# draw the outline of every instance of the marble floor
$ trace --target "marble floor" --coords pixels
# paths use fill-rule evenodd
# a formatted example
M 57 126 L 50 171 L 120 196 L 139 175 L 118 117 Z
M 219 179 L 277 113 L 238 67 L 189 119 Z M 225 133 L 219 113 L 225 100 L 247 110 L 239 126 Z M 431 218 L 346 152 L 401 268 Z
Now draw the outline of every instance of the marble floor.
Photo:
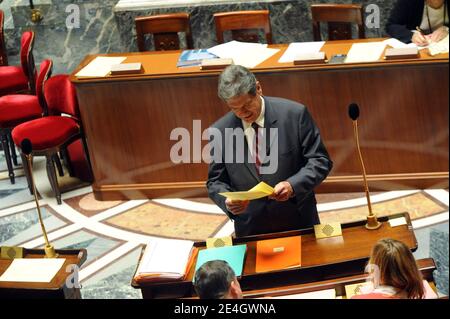
M 39 193 L 45 223 L 49 233 L 49 238 L 56 248 L 87 248 L 88 258 L 80 270 L 79 277 L 83 288 L 81 290 L 83 298 L 141 298 L 140 291 L 132 288 L 130 284 L 141 250 L 147 243 L 169 238 L 176 239 L 203 240 L 212 236 L 218 237 L 233 234 L 233 225 L 221 211 L 207 198 L 189 199 L 164 199 L 98 202 L 94 199 L 91 187 L 74 178 L 66 176 L 58 179 L 63 191 L 63 204 L 58 206 L 50 188 L 45 170 L 45 162 L 36 157 L 34 168 L 36 184 Z M 416 258 L 434 257 L 437 265 L 435 276 L 440 293 L 448 295 L 448 271 L 449 195 L 447 189 L 381 192 L 371 195 L 374 209 L 379 215 L 389 215 L 406 211 L 410 213 L 419 248 L 414 254 Z M 0 245 L 19 245 L 27 248 L 42 247 L 44 242 L 40 232 L 33 199 L 29 192 L 20 165 L 16 170 L 16 184 L 11 185 L 8 178 L 2 151 L 0 151 Z M 364 218 L 366 214 L 364 193 L 348 193 L 344 194 L 318 194 L 318 208 L 322 222 L 340 221 L 347 222 Z

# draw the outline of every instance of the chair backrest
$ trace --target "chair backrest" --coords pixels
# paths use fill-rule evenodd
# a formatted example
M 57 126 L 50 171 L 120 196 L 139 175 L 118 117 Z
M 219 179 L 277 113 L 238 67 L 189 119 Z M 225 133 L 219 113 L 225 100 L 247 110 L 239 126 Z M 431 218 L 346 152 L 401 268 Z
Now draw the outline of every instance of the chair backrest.
M 45 82 L 44 89 L 44 93 L 49 115 L 61 115 L 62 113 L 70 115 L 80 120 L 79 113 L 78 102 L 76 94 L 76 90 L 74 86 L 70 80 L 69 75 L 63 74 L 53 76 Z
M 180 40 L 177 32 L 184 32 L 186 37 L 186 44 L 188 49 L 193 49 L 193 42 L 191 33 L 190 22 L 188 13 L 175 13 L 173 14 L 155 15 L 135 18 L 137 43 L 139 51 L 146 51 L 145 44 L 145 34 L 153 34 L 154 46 L 156 51 L 165 50 L 176 50 L 180 49 Z
M 4 38 L 4 13 L 1 9 L 0 12 L 0 66 L 4 66 L 8 65 L 7 55 L 5 43 Z
M 36 74 L 34 58 L 32 52 L 34 43 L 35 35 L 33 31 L 26 31 L 22 34 L 21 41 L 21 47 L 20 56 L 22 69 L 24 73 L 28 78 L 30 86 L 30 90 L 35 93 L 35 84 Z
M 362 39 L 365 38 L 365 32 L 363 20 L 362 6 L 355 4 L 311 4 L 311 10 L 313 25 L 314 41 L 322 41 L 320 26 L 320 22 L 327 22 L 328 26 L 328 40 L 337 40 L 352 39 L 352 24 L 356 24 L 358 27 L 358 38 Z
M 233 40 L 236 40 L 246 42 L 258 42 L 258 33 L 252 33 L 247 30 L 252 30 L 263 29 L 267 43 L 272 45 L 272 34 L 269 14 L 269 10 L 254 10 L 252 11 L 246 11 L 224 12 L 214 14 L 215 25 L 216 29 L 216 36 L 218 43 L 223 43 L 224 39 L 223 35 L 224 31 L 231 31 Z
M 48 59 L 42 61 L 36 81 L 36 94 L 40 103 L 44 110 L 44 114 L 47 114 L 47 107 L 44 95 L 44 87 L 45 83 L 51 75 L 53 64 L 52 60 Z

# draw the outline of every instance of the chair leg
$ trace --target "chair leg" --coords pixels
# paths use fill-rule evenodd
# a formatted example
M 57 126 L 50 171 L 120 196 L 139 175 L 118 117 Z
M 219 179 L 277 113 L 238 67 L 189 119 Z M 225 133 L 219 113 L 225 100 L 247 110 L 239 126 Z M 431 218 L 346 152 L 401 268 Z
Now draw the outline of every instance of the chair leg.
M 53 155 L 46 155 L 46 164 L 47 174 L 53 191 L 56 197 L 58 205 L 59 204 L 61 204 L 61 194 L 59 188 L 55 169 L 53 161 Z
M 4 132 L 1 135 L 1 143 L 4 151 L 6 163 L 7 164 L 8 172 L 9 177 L 12 184 L 15 184 L 15 177 L 10 154 L 10 149 L 8 143 L 8 133 Z
M 70 178 L 71 177 L 75 177 L 74 176 L 73 168 L 71 163 L 69 154 L 67 148 L 63 147 L 60 152 L 65 165 L 69 173 Z
M 11 132 L 9 132 L 8 137 L 10 145 L 12 160 L 13 164 L 16 166 L 18 166 L 16 150 L 14 142 L 12 138 Z
M 60 158 L 59 158 L 58 154 L 56 154 L 52 156 L 53 159 L 55 163 L 58 170 L 58 173 L 60 177 L 64 176 L 64 173 L 63 168 L 61 164 Z
M 33 188 L 31 176 L 31 168 L 28 164 L 28 162 L 24 154 L 20 153 L 22 161 L 23 169 L 26 177 L 29 190 L 31 195 L 33 195 Z

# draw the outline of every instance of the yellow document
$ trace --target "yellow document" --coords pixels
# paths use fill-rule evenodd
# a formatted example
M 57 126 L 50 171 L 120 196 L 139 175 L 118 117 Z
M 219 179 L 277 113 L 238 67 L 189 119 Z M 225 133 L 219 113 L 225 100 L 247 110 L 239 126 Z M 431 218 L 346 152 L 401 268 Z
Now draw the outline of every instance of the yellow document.
M 262 198 L 270 195 L 274 192 L 274 188 L 267 184 L 263 182 L 260 182 L 259 184 L 247 191 L 230 192 L 226 192 L 220 193 L 219 194 L 229 199 L 234 200 L 252 200 Z

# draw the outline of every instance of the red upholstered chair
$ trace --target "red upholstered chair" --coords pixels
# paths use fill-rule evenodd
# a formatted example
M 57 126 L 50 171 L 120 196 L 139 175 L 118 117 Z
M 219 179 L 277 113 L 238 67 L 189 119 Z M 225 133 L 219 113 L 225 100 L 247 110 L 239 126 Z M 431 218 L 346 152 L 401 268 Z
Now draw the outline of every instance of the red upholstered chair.
M 48 116 L 33 120 L 22 124 L 15 127 L 12 132 L 12 137 L 16 145 L 20 148 L 21 142 L 27 137 L 33 145 L 32 156 L 45 156 L 47 161 L 47 173 L 58 203 L 61 204 L 61 195 L 58 184 L 54 165 L 54 161 L 58 153 L 66 149 L 69 144 L 81 137 L 88 163 L 89 161 L 86 144 L 80 121 L 78 105 L 75 88 L 71 82 L 68 75 L 56 75 L 51 78 L 45 83 L 44 92 L 46 102 L 48 110 Z M 27 176 L 29 176 L 29 167 L 23 167 L 28 171 Z
M 0 66 L 4 66 L 8 65 L 7 55 L 5 43 L 4 38 L 4 13 L 1 9 L 0 12 Z
M 32 52 L 34 41 L 34 31 L 27 31 L 22 34 L 21 43 L 21 53 L 20 51 L 21 66 L 0 66 L 0 96 L 22 92 L 35 94 L 35 66 Z
M 14 184 L 15 180 L 14 172 L 12 162 L 17 165 L 15 150 L 13 143 L 9 143 L 12 129 L 16 126 L 27 121 L 42 117 L 46 110 L 44 95 L 44 84 L 51 74 L 52 66 L 52 60 L 44 60 L 41 64 L 39 74 L 36 83 L 36 91 L 37 95 L 17 94 L 11 95 L 7 95 L 0 97 L 0 137 L 7 165 L 9 177 L 12 184 Z

